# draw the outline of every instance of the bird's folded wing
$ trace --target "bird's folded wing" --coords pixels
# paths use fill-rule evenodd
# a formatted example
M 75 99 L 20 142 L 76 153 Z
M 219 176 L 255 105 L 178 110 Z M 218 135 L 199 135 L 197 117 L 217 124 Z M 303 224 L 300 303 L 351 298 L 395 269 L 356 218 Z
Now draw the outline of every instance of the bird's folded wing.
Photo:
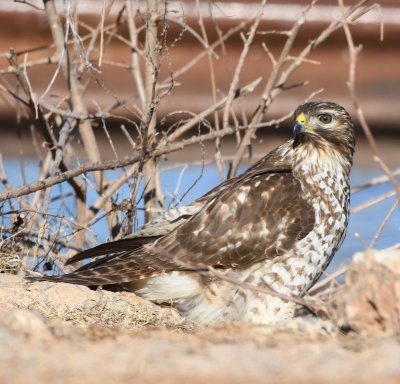
M 177 270 L 190 270 L 203 269 L 209 266 L 224 269 L 245 268 L 250 265 L 263 260 L 281 256 L 294 247 L 295 243 L 307 235 L 314 226 L 314 211 L 302 197 L 300 182 L 289 172 L 267 174 L 262 173 L 243 178 L 232 188 L 221 191 L 196 214 L 167 235 L 146 246 L 132 250 L 128 242 L 121 240 L 108 244 L 113 252 L 117 249 L 119 254 L 100 264 L 65 275 L 52 278 L 54 280 L 87 285 L 102 285 L 127 282 L 158 275 L 162 273 Z M 101 250 L 108 255 L 107 244 Z

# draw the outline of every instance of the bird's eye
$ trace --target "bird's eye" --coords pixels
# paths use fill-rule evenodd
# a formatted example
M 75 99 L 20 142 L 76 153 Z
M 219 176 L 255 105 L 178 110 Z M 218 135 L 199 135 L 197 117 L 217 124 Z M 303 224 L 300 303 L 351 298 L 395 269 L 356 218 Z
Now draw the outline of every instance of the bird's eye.
M 333 120 L 332 115 L 328 114 L 320 114 L 318 117 L 319 121 L 323 123 L 324 124 L 328 124 Z

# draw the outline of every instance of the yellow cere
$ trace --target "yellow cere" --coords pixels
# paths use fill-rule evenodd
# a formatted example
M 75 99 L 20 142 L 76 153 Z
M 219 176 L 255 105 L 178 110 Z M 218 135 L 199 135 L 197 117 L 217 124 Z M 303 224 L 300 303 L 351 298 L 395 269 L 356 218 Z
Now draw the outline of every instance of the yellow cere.
M 296 121 L 302 124 L 304 124 L 306 121 L 306 117 L 304 113 L 302 113 L 298 115 L 296 119 Z

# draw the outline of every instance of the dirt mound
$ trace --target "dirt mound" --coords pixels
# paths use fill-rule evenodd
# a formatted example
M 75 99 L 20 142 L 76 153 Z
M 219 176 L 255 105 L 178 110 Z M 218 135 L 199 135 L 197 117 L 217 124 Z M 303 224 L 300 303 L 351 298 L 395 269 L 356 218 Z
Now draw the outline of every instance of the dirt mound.
M 363 321 L 364 308 L 357 305 L 372 299 L 380 314 L 388 303 L 382 299 L 386 296 L 391 300 L 395 298 L 390 288 L 397 287 L 396 281 L 388 273 L 397 273 L 393 257 L 371 258 L 357 256 L 342 290 L 338 308 L 342 325 L 357 331 L 344 334 L 331 322 L 312 317 L 301 317 L 274 327 L 235 325 L 228 325 L 215 329 L 201 329 L 184 319 L 171 308 L 162 308 L 139 298 L 133 294 L 93 290 L 80 286 L 44 282 L 28 283 L 20 276 L 0 274 L 0 382 L 15 383 L 29 382 L 34 383 L 51 382 L 86 383 L 110 382 L 161 383 L 189 382 L 193 384 L 206 382 L 231 383 L 322 383 L 400 383 L 400 345 L 396 337 L 381 337 L 381 333 L 371 333 L 375 328 L 364 324 L 375 324 L 367 310 Z M 378 273 L 382 296 L 373 290 L 373 278 L 367 275 L 367 271 Z M 391 313 L 382 317 L 392 319 L 395 312 Z M 363 337 L 365 328 L 369 330 L 368 337 Z M 388 268 L 385 259 L 393 268 Z M 359 312 L 350 308 L 360 308 Z M 395 324 L 388 321 L 384 324 Z
M 130 329 L 141 328 L 145 326 L 163 326 L 169 328 L 193 328 L 193 325 L 180 316 L 173 308 L 163 308 L 140 298 L 133 293 L 123 292 L 113 292 L 102 290 L 95 291 L 83 286 L 59 283 L 57 284 L 48 282 L 30 283 L 20 276 L 0 274 L 0 308 L 20 308 L 40 313 L 46 320 L 51 322 L 64 321 L 71 325 L 77 325 L 81 326 L 88 325 L 110 326 Z
M 373 250 L 362 253 L 359 253 L 354 256 L 348 271 L 343 289 L 337 299 L 338 305 L 338 322 L 342 329 L 352 330 L 359 333 L 381 333 L 395 335 L 400 335 L 400 250 L 375 251 Z

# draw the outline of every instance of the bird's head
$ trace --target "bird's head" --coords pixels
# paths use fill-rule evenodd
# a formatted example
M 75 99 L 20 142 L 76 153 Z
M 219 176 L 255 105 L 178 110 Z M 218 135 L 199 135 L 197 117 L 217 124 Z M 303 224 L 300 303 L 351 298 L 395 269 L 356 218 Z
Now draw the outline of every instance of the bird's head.
M 349 114 L 345 109 L 336 103 L 328 102 L 310 102 L 302 105 L 297 108 L 294 115 L 295 120 L 294 129 L 294 143 L 293 145 L 295 152 L 301 152 L 303 155 L 319 153 L 320 157 L 333 157 L 347 162 L 351 165 L 355 142 L 354 127 Z

